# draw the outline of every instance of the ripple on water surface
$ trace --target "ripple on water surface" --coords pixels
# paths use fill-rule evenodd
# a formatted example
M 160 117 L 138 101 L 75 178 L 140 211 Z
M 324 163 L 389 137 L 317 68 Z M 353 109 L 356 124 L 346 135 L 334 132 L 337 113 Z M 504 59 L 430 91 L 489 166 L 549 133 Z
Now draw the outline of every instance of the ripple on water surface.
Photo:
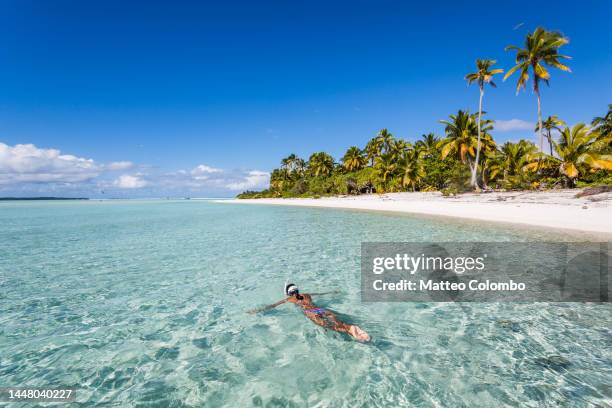
M 609 305 L 579 304 L 478 304 L 360 303 L 359 257 L 361 241 L 513 241 L 577 239 L 562 234 L 450 220 L 339 210 L 230 205 L 193 201 L 26 202 L 0 204 L 0 349 L 0 383 L 9 386 L 69 386 L 79 388 L 79 401 L 92 405 L 135 406 L 250 406 L 273 407 L 310 406 L 469 406 L 606 405 L 611 380 L 610 311 Z M 289 277 L 307 291 L 343 288 L 342 295 L 318 298 L 318 302 L 364 327 L 373 337 L 372 344 L 359 344 L 313 325 L 292 305 L 284 305 L 263 315 L 247 315 L 245 310 L 280 299 L 283 282 Z

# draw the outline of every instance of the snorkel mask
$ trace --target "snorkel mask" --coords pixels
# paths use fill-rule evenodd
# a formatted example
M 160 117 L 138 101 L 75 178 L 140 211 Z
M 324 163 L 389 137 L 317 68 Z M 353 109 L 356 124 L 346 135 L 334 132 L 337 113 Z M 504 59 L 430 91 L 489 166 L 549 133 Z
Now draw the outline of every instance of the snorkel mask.
M 299 295 L 299 291 L 298 287 L 294 284 L 291 283 L 285 286 L 285 294 L 288 296 L 295 296 L 299 299 L 301 299 L 301 296 Z

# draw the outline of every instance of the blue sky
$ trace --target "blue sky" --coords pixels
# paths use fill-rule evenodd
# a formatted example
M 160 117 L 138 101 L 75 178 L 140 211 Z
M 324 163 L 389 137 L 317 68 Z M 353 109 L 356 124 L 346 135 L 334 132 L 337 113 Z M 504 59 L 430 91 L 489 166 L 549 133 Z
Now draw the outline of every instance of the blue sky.
M 473 70 L 475 58 L 496 58 L 501 69 L 512 67 L 513 55 L 503 51 L 507 44 L 522 44 L 525 34 L 539 25 L 565 33 L 571 42 L 563 51 L 571 57 L 572 74 L 554 71 L 550 87 L 542 90 L 543 115 L 556 114 L 570 123 L 589 120 L 605 111 L 612 95 L 611 4 L 605 1 L 557 2 L 540 10 L 523 2 L 456 2 L 312 1 L 272 2 L 52 1 L 4 0 L 0 2 L 0 186 L 0 195 L 78 195 L 128 197 L 178 195 L 234 195 L 240 188 L 265 184 L 265 173 L 277 166 L 281 158 L 292 152 L 307 158 L 311 152 L 324 150 L 339 158 L 349 145 L 363 145 L 383 126 L 399 137 L 414 139 L 427 132 L 444 133 L 438 121 L 461 108 L 477 109 L 477 87 L 468 88 L 462 77 Z M 485 107 L 490 118 L 501 121 L 494 135 L 497 141 L 533 138 L 532 132 L 503 123 L 514 119 L 531 123 L 536 121 L 536 100 L 530 89 L 516 96 L 514 78 L 485 93 Z

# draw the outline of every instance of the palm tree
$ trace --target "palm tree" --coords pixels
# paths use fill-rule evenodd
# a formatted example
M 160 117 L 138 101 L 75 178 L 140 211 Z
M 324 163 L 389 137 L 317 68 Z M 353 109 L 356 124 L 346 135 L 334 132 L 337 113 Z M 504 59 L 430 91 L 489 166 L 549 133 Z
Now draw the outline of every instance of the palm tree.
M 496 60 L 485 60 L 477 59 L 476 61 L 477 71 L 466 75 L 465 78 L 468 82 L 468 86 L 475 82 L 478 84 L 480 96 L 479 97 L 478 129 L 477 145 L 475 162 L 479 163 L 481 144 L 481 127 L 482 105 L 484 93 L 484 85 L 487 83 L 493 87 L 497 87 L 493 81 L 493 75 L 504 73 L 502 69 L 497 69 L 489 70 L 496 62 Z M 476 180 L 477 165 L 472 170 L 471 185 L 477 189 L 479 188 Z
M 381 147 L 381 151 L 386 152 L 384 153 L 389 153 L 392 149 L 394 141 L 395 140 L 392 134 L 386 129 L 381 129 L 378 134 L 377 138 L 379 141 Z
M 612 137 L 612 104 L 608 104 L 608 111 L 605 116 L 601 117 L 595 117 L 592 122 L 593 130 L 597 131 L 602 137 Z
M 441 159 L 444 160 L 450 153 L 456 153 L 460 161 L 469 165 L 471 171 L 475 164 L 472 160 L 475 155 L 475 151 L 477 144 L 478 127 L 475 117 L 467 111 L 459 110 L 456 115 L 450 115 L 450 120 L 441 120 L 440 123 L 446 124 L 445 131 L 447 137 L 441 140 L 438 145 L 441 149 Z M 482 144 L 489 148 L 493 142 L 488 132 L 492 127 L 492 121 L 488 120 L 481 121 L 481 139 Z
M 538 125 L 540 140 L 540 151 L 543 151 L 542 117 L 541 112 L 540 81 L 544 81 L 548 86 L 550 78 L 550 74 L 545 67 L 545 65 L 557 68 L 561 70 L 571 72 L 570 68 L 559 61 L 561 59 L 572 59 L 568 56 L 559 54 L 558 52 L 559 48 L 569 43 L 569 39 L 558 32 L 547 31 L 539 26 L 534 32 L 527 35 L 525 42 L 525 48 L 520 48 L 516 46 L 512 45 L 506 47 L 506 51 L 511 50 L 516 50 L 516 65 L 509 70 L 504 77 L 504 81 L 515 72 L 520 70 L 519 78 L 517 82 L 517 94 L 520 89 L 525 87 L 529 77 L 530 68 L 533 76 L 533 88 L 537 97 L 538 109 Z
M 441 159 L 443 160 L 451 154 L 456 154 L 458 159 L 463 163 L 468 165 L 471 172 L 478 168 L 479 163 L 475 162 L 478 129 L 476 116 L 466 111 L 459 110 L 456 115 L 450 115 L 450 121 L 442 120 L 440 122 L 446 125 L 445 132 L 447 137 L 439 142 L 438 146 L 441 150 Z M 481 136 L 481 150 L 486 151 L 495 150 L 495 143 L 488 132 L 492 127 L 492 120 L 482 120 L 480 128 Z
M 294 164 L 297 157 L 295 154 L 291 154 L 287 157 L 282 159 L 281 162 L 281 168 L 288 169 L 289 171 L 293 171 Z
M 416 186 L 421 180 L 425 176 L 423 164 L 421 159 L 423 151 L 415 149 L 409 149 L 404 151 L 398 162 L 398 167 L 401 177 L 401 182 L 403 187 L 411 186 L 413 193 L 416 189 Z
M 381 155 L 382 151 L 382 141 L 377 137 L 373 137 L 367 144 L 365 148 L 366 158 L 367 160 L 371 161 L 371 166 L 374 166 L 375 159 Z
M 270 181 L 270 185 L 271 189 L 278 191 L 283 191 L 290 181 L 291 177 L 289 170 L 286 168 L 282 168 L 278 169 L 274 169 L 271 174 Z
M 553 156 L 553 145 L 552 130 L 560 131 L 562 126 L 566 125 L 564 121 L 560 119 L 555 115 L 552 115 L 547 117 L 542 123 L 542 128 L 546 130 L 546 137 L 549 143 L 550 151 L 550 155 Z M 533 132 L 538 132 L 539 130 L 537 124 Z
M 366 165 L 367 161 L 362 152 L 358 147 L 352 145 L 347 151 L 341 160 L 343 164 L 344 169 L 350 172 L 362 169 Z
M 400 156 L 406 151 L 412 148 L 412 147 L 411 143 L 403 139 L 398 139 L 393 142 L 389 151 L 390 153 L 394 154 L 396 158 Z
M 472 119 L 472 116 L 466 111 L 459 110 L 456 115 L 450 115 L 450 120 L 440 120 L 440 123 L 445 124 L 445 130 L 446 138 L 441 140 L 438 147 L 441 148 L 441 159 L 444 160 L 450 153 L 457 153 L 462 163 L 467 163 L 469 153 L 475 156 L 474 143 L 474 137 L 477 132 L 476 126 Z
M 305 173 L 306 169 L 306 163 L 303 159 L 298 157 L 294 162 L 294 169 L 297 175 L 301 176 Z
M 378 172 L 379 178 L 382 180 L 385 191 L 387 190 L 388 181 L 392 177 L 396 170 L 397 166 L 394 155 L 390 152 L 388 153 L 384 153 L 377 158 L 375 164 L 375 168 Z
M 559 170 L 568 180 L 569 187 L 574 187 L 575 180 L 580 174 L 586 170 L 597 170 L 599 169 L 612 170 L 612 155 L 600 154 L 612 140 L 612 138 L 601 138 L 598 132 L 594 132 L 582 122 L 571 127 L 566 127 L 560 132 L 559 143 L 554 144 L 555 149 L 559 157 Z
M 492 180 L 500 176 L 506 180 L 517 177 L 522 178 L 526 173 L 532 169 L 534 163 L 537 163 L 540 154 L 537 152 L 537 148 L 532 142 L 521 140 L 517 143 L 507 142 L 498 150 L 489 152 L 487 167 L 488 178 Z
M 430 156 L 434 154 L 437 150 L 437 146 L 439 143 L 440 139 L 432 133 L 422 135 L 421 140 L 418 140 L 415 144 L 415 148 L 423 152 L 424 156 Z
M 313 176 L 327 176 L 331 174 L 333 170 L 334 166 L 334 161 L 332 157 L 328 154 L 324 152 L 318 152 L 311 155 L 308 162 L 308 167 L 310 171 Z

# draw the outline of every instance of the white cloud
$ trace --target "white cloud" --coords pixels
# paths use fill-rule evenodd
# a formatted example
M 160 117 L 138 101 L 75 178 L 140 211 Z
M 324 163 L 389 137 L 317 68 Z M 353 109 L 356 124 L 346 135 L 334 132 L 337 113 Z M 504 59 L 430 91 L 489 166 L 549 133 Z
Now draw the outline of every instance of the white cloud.
M 246 170 L 226 170 L 218 169 L 203 165 L 201 165 L 190 171 L 180 170 L 156 176 L 149 175 L 147 179 L 150 185 L 154 184 L 164 189 L 176 190 L 181 191 L 188 190 L 194 192 L 211 189 L 217 191 L 229 190 L 231 191 L 267 187 L 269 180 L 269 173 L 256 170 L 244 171 Z
M 106 165 L 106 169 L 113 171 L 127 170 L 128 169 L 133 167 L 133 163 L 129 161 L 120 161 L 116 162 L 112 162 Z
M 226 187 L 231 190 L 243 190 L 268 187 L 267 186 L 269 182 L 270 174 L 266 172 L 255 170 L 249 171 L 247 175 L 243 177 L 241 181 L 235 181 L 227 184 Z
M 143 179 L 141 175 L 121 175 L 115 180 L 113 184 L 117 187 L 124 189 L 133 189 L 142 188 L 150 184 L 145 180 Z
M 511 119 L 509 120 L 496 120 L 494 125 L 494 129 L 500 132 L 504 132 L 522 130 L 529 130 L 533 132 L 535 125 L 534 123 L 526 121 L 519 119 Z
M 178 194 L 190 193 L 225 192 L 250 189 L 265 188 L 269 181 L 269 173 L 257 170 L 223 169 L 201 164 L 189 170 L 181 170 L 163 173 L 152 167 L 146 173 L 136 173 L 122 174 L 126 170 L 136 167 L 143 170 L 146 166 L 128 161 L 119 161 L 107 163 L 100 163 L 90 159 L 62 153 L 58 149 L 48 148 L 40 148 L 32 144 L 20 144 L 11 146 L 0 142 L 0 191 L 10 194 L 43 195 L 47 194 L 58 195 L 64 194 L 85 196 L 98 194 L 100 190 L 137 190 L 147 186 L 151 194 L 164 194 L 168 192 Z M 123 172 L 118 175 L 113 172 Z
M 82 158 L 72 155 L 62 154 L 58 149 L 51 149 L 39 148 L 32 144 L 18 144 L 12 147 L 0 142 L 0 184 L 41 183 L 73 183 L 82 182 L 96 177 L 102 172 L 102 167 L 91 159 Z
M 204 180 L 208 179 L 211 174 L 220 173 L 224 172 L 223 171 L 223 170 L 205 165 L 201 164 L 191 170 L 190 174 L 196 179 Z
M 32 144 L 19 144 L 12 146 L 0 142 L 0 185 L 13 185 L 40 184 L 61 185 L 65 187 L 69 184 L 82 184 L 96 178 L 106 171 L 125 170 L 132 167 L 134 163 L 127 161 L 122 161 L 105 164 L 98 163 L 91 159 L 79 157 L 68 154 L 62 154 L 61 150 L 50 148 L 40 148 Z

